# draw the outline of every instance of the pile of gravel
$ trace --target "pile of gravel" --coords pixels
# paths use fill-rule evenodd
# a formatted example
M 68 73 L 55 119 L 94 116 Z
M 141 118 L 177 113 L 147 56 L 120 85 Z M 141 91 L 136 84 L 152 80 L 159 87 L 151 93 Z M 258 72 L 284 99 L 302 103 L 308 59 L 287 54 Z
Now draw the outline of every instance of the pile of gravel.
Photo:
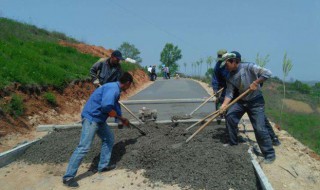
M 145 170 L 144 176 L 155 182 L 160 181 L 167 184 L 178 184 L 181 188 L 204 189 L 258 189 L 259 183 L 247 152 L 248 146 L 244 144 L 224 147 L 221 141 L 224 134 L 224 127 L 220 126 L 209 126 L 192 139 L 188 144 L 184 141 L 195 131 L 185 132 L 185 128 L 189 126 L 188 124 L 179 124 L 178 127 L 173 128 L 169 125 L 157 124 L 150 124 L 141 128 L 148 133 L 147 136 L 141 136 L 137 130 L 133 129 L 114 129 L 116 140 L 113 151 L 111 162 L 117 164 L 117 168 L 121 168 L 135 171 L 141 169 Z M 52 163 L 56 164 L 60 163 L 67 162 L 79 142 L 81 129 L 74 129 L 72 130 L 58 130 L 45 137 L 27 150 L 21 159 L 32 164 Z M 87 155 L 83 162 L 90 163 L 93 167 L 97 165 L 100 148 L 100 139 L 96 136 L 91 150 Z

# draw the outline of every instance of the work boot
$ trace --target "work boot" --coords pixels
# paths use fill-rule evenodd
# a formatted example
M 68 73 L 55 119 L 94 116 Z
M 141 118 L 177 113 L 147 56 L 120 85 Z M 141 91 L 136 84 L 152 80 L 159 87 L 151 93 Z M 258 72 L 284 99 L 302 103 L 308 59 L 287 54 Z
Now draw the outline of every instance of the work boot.
M 276 157 L 274 156 L 269 158 L 264 158 L 263 163 L 266 164 L 271 164 L 275 161 Z
M 63 183 L 65 187 L 66 186 L 70 188 L 78 188 L 79 186 L 79 185 L 75 180 L 74 178 L 69 178 L 71 179 L 63 179 Z
M 99 173 L 110 171 L 116 168 L 116 166 L 117 165 L 114 164 L 110 165 L 100 170 Z
M 219 117 L 217 120 L 217 124 L 220 125 L 221 123 L 221 119 Z
M 281 145 L 281 143 L 277 137 L 276 137 L 272 139 L 272 142 L 273 146 L 277 146 Z
M 244 139 L 246 138 L 243 138 L 240 134 L 238 137 L 238 143 L 245 143 L 248 142 Z

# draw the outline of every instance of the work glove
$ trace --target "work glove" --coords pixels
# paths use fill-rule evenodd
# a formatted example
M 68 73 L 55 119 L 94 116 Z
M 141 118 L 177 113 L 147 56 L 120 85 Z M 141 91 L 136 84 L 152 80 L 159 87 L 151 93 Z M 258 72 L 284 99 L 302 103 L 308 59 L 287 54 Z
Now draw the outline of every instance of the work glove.
M 96 86 L 101 86 L 100 81 L 99 83 L 99 79 L 97 79 L 93 81 L 93 84 Z

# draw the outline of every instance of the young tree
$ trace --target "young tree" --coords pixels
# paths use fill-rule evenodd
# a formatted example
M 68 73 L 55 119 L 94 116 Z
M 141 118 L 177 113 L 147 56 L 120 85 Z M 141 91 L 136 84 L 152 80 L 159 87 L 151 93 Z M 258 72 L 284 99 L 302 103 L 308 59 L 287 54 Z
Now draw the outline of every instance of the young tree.
M 182 58 L 181 50 L 177 47 L 179 46 L 174 46 L 173 44 L 169 43 L 167 43 L 161 53 L 160 61 L 164 64 L 169 67 L 170 71 L 170 73 L 174 73 L 178 70 L 179 66 L 176 62 L 180 59 Z
M 200 78 L 200 61 L 196 61 L 196 65 L 198 66 L 198 75 Z
M 270 61 L 269 56 L 269 54 L 268 54 L 264 57 L 260 57 L 259 53 L 257 53 L 256 60 L 256 64 L 259 65 L 259 66 L 264 68 L 266 64 Z
M 205 76 L 207 79 L 211 79 L 213 77 L 214 73 L 214 69 L 213 68 L 209 68 L 205 74 Z
M 193 63 L 191 63 L 191 77 L 193 74 Z
M 211 68 L 213 60 L 213 58 L 214 57 L 210 56 L 206 58 L 208 59 L 206 61 L 207 65 L 207 72 L 210 66 L 210 68 Z
M 200 63 L 200 67 L 199 78 L 201 76 L 202 70 L 202 65 L 204 61 L 202 57 L 199 61 Z
M 135 60 L 136 62 L 140 64 L 142 61 L 142 60 L 139 55 L 140 55 L 140 52 L 134 45 L 127 42 L 123 42 L 119 48 L 118 49 L 122 54 L 124 58 L 131 58 Z
M 185 73 L 186 75 L 187 63 L 186 62 L 183 63 L 185 69 Z
M 291 70 L 293 66 L 292 61 L 289 59 L 287 59 L 287 53 L 285 53 L 282 66 L 283 68 L 283 92 L 284 92 L 283 96 L 283 100 L 285 100 L 286 89 L 285 82 L 286 78 Z M 282 123 L 282 116 L 284 104 L 284 101 L 282 101 L 282 103 L 280 115 L 280 126 Z

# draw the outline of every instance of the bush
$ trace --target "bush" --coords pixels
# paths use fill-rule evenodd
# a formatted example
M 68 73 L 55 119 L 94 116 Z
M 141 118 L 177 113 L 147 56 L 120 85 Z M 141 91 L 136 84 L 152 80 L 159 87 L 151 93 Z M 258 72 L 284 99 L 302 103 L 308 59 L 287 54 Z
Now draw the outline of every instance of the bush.
M 44 98 L 50 105 L 55 106 L 57 105 L 57 103 L 55 95 L 52 93 L 48 92 L 46 93 L 45 93 L 43 97 L 44 97 Z
M 24 109 L 23 98 L 17 95 L 13 95 L 11 100 L 10 101 L 9 105 L 8 103 L 7 111 L 9 114 L 17 116 L 17 117 L 22 115 L 24 113 Z

